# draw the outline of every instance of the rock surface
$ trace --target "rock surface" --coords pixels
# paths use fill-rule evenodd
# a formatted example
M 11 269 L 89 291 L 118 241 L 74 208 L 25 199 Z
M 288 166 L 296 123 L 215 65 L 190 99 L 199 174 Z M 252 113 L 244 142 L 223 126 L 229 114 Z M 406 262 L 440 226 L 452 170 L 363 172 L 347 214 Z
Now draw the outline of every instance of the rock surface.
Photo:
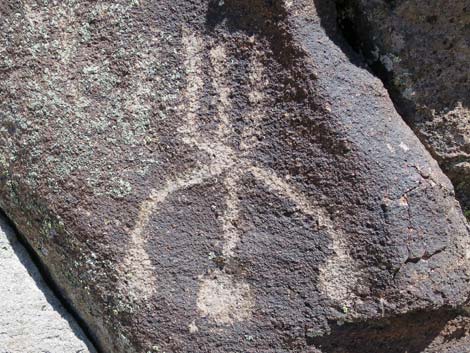
M 470 47 L 470 2 L 466 0 L 438 0 L 432 1 L 410 0 L 337 0 L 341 22 L 353 45 L 367 57 L 369 63 L 384 79 L 401 114 L 411 126 L 439 163 L 444 171 L 453 181 L 458 196 L 470 217 Z
M 23 246 L 19 243 L 13 230 L 6 223 L 2 214 L 0 217 L 0 353 L 94 353 L 95 351 L 87 341 L 79 327 L 61 305 L 43 281 L 37 269 Z
M 387 320 L 391 332 L 399 331 L 403 346 L 412 343 L 424 348 L 456 314 L 450 308 L 462 306 L 469 296 L 469 232 L 449 181 L 395 110 L 381 82 L 370 74 L 338 36 L 333 1 L 200 0 L 39 1 L 27 0 L 0 4 L 0 204 L 34 248 L 64 294 L 85 319 L 104 352 L 319 352 L 345 352 L 350 342 L 335 340 L 342 323 L 351 323 L 349 332 L 361 332 L 360 323 Z M 399 329 L 400 322 L 417 320 L 416 311 L 429 314 L 419 327 L 431 328 L 426 335 Z M 375 347 L 374 340 L 366 340 L 369 350 Z

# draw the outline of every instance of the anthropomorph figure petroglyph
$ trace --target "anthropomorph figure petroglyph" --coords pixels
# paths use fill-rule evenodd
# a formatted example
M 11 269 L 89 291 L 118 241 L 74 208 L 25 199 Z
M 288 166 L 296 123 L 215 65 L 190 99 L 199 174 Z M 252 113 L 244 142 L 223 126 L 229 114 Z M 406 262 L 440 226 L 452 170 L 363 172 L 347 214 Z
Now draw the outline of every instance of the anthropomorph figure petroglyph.
M 345 267 L 355 268 L 342 242 L 342 236 L 334 227 L 332 222 L 325 210 L 306 197 L 289 182 L 290 175 L 278 176 L 273 170 L 259 166 L 249 159 L 249 152 L 256 147 L 261 121 L 263 117 L 264 89 L 267 84 L 260 53 L 253 49 L 249 68 L 248 79 L 251 89 L 248 95 L 250 111 L 244 118 L 247 124 L 241 133 L 238 148 L 231 146 L 230 140 L 235 134 L 230 118 L 231 102 L 231 89 L 227 82 L 228 69 L 226 64 L 229 58 L 224 44 L 216 44 L 209 48 L 197 34 L 183 32 L 184 63 L 187 77 L 184 101 L 185 118 L 178 132 L 185 143 L 209 156 L 210 163 L 199 162 L 197 167 L 182 175 L 152 189 L 148 197 L 141 205 L 139 215 L 131 234 L 131 244 L 123 265 L 126 276 L 124 286 L 139 301 L 147 301 L 158 289 L 158 279 L 154 274 L 152 262 L 146 250 L 147 234 L 146 229 L 154 212 L 165 203 L 166 198 L 174 193 L 202 183 L 210 179 L 215 179 L 222 184 L 225 191 L 225 204 L 220 226 L 223 237 L 221 255 L 225 261 L 230 261 L 242 234 L 237 225 L 240 210 L 238 185 L 242 177 L 248 174 L 274 193 L 280 198 L 289 200 L 294 205 L 297 211 L 316 220 L 317 225 L 326 231 L 331 238 L 333 255 L 319 271 L 319 287 L 330 298 L 344 305 L 350 305 L 354 300 L 350 289 L 357 281 L 358 273 L 341 273 Z M 255 304 L 249 285 L 242 281 L 236 280 L 222 269 L 199 275 L 199 292 L 197 298 L 197 308 L 202 316 L 210 318 L 217 324 L 229 324 L 249 318 Z M 211 69 L 211 82 L 216 94 L 214 101 L 217 115 L 214 120 L 219 124 L 214 135 L 205 136 L 199 129 L 197 113 L 201 106 L 199 99 L 204 86 L 204 76 L 203 58 L 207 50 Z

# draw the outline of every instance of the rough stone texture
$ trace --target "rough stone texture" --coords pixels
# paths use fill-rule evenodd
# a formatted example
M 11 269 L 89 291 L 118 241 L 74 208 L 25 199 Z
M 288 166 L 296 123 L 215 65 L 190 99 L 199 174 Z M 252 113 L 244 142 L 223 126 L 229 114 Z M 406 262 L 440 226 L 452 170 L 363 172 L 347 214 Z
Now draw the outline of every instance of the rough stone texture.
M 431 1 L 413 0 L 337 0 L 341 22 L 352 44 L 366 56 L 370 65 L 384 79 L 401 114 L 436 158 L 445 172 L 453 182 L 458 196 L 470 217 L 470 28 L 470 2 L 466 0 L 435 0 Z
M 322 353 L 470 353 L 470 320 L 467 312 L 447 309 L 428 312 L 416 312 L 396 317 L 379 319 L 356 323 L 340 323 L 332 326 L 332 332 L 322 337 L 309 337 L 307 341 L 319 348 L 313 352 Z
M 321 353 L 466 353 L 470 352 L 470 321 L 468 317 L 462 316 L 455 312 L 441 310 L 430 313 L 415 313 L 397 318 L 376 320 L 372 320 L 364 323 L 354 324 L 344 324 L 336 327 L 331 335 L 314 339 L 313 340 L 321 349 Z
M 0 349 L 0 353 L 94 353 L 95 351 L 87 341 L 80 329 L 71 317 L 64 309 L 43 281 L 37 269 L 23 246 L 19 243 L 13 230 L 6 223 L 2 214 L 0 216 Z
M 333 1 L 198 0 L 41 1 L 26 0 L 1 3 L 0 25 L 0 204 L 27 238 L 66 296 L 81 314 L 105 352 L 313 352 L 335 340 L 342 322 L 353 325 L 390 319 L 390 332 L 397 331 L 404 346 L 409 341 L 426 347 L 457 314 L 450 308 L 465 304 L 469 293 L 469 231 L 448 179 L 395 110 L 380 80 L 370 75 L 336 33 L 336 15 Z M 422 325 L 433 329 L 426 335 L 400 329 L 396 323 L 418 320 L 420 310 L 429 316 Z M 346 351 L 350 342 L 343 340 L 339 349 Z

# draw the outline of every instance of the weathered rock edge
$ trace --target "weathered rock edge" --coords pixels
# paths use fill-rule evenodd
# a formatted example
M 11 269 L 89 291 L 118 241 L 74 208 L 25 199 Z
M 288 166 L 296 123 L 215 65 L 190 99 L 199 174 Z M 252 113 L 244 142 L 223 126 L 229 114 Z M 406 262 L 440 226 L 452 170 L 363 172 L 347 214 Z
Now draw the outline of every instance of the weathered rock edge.
M 368 63 L 384 82 L 399 112 L 439 163 L 444 172 L 452 181 L 466 215 L 470 218 L 470 78 L 468 67 L 470 60 L 470 3 L 466 0 L 447 1 L 441 0 L 424 3 L 416 0 L 409 1 L 359 0 L 336 0 L 339 11 L 339 21 L 350 44 L 363 54 Z
M 15 231 L 11 228 L 4 215 L 0 212 L 0 274 L 1 279 L 0 294 L 0 347 L 1 352 L 16 353 L 29 353 L 46 352 L 55 353 L 72 352 L 95 353 L 94 349 L 73 317 L 62 304 L 48 285 L 27 250 L 20 241 Z
M 0 22 L 1 57 L 0 68 L 0 204 L 32 245 L 64 293 L 85 319 L 105 352 L 177 352 L 316 351 L 314 338 L 336 331 L 338 323 L 401 318 L 418 311 L 430 311 L 460 306 L 469 298 L 468 230 L 450 183 L 408 127 L 401 120 L 380 81 L 359 65 L 355 66 L 337 44 L 334 4 L 330 1 L 226 1 L 218 2 L 158 1 L 68 1 L 41 3 L 32 0 L 2 4 Z

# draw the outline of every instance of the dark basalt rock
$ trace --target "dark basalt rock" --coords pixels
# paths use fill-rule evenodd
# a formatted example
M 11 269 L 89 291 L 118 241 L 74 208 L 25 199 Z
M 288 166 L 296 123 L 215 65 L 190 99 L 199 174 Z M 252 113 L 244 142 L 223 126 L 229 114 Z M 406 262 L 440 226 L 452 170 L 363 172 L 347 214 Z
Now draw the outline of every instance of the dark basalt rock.
M 238 0 L 213 1 L 37 1 L 29 0 L 0 6 L 0 204 L 40 256 L 47 269 L 87 324 L 104 352 L 316 352 L 337 335 L 339 325 L 346 323 L 361 336 L 364 323 L 384 320 L 405 321 L 417 312 L 424 312 L 435 336 L 469 295 L 469 242 L 467 226 L 449 181 L 395 110 L 382 83 L 363 67 L 336 32 L 334 2 Z M 401 331 L 403 342 L 417 342 L 420 333 Z
M 385 82 L 400 113 L 417 134 L 428 149 L 438 161 L 443 170 L 453 182 L 459 199 L 470 218 L 470 79 L 469 73 L 470 51 L 470 2 L 466 0 L 447 1 L 443 0 L 432 1 L 406 0 L 387 1 L 383 0 L 337 0 L 339 11 L 339 21 L 353 46 L 365 55 L 369 63 Z

